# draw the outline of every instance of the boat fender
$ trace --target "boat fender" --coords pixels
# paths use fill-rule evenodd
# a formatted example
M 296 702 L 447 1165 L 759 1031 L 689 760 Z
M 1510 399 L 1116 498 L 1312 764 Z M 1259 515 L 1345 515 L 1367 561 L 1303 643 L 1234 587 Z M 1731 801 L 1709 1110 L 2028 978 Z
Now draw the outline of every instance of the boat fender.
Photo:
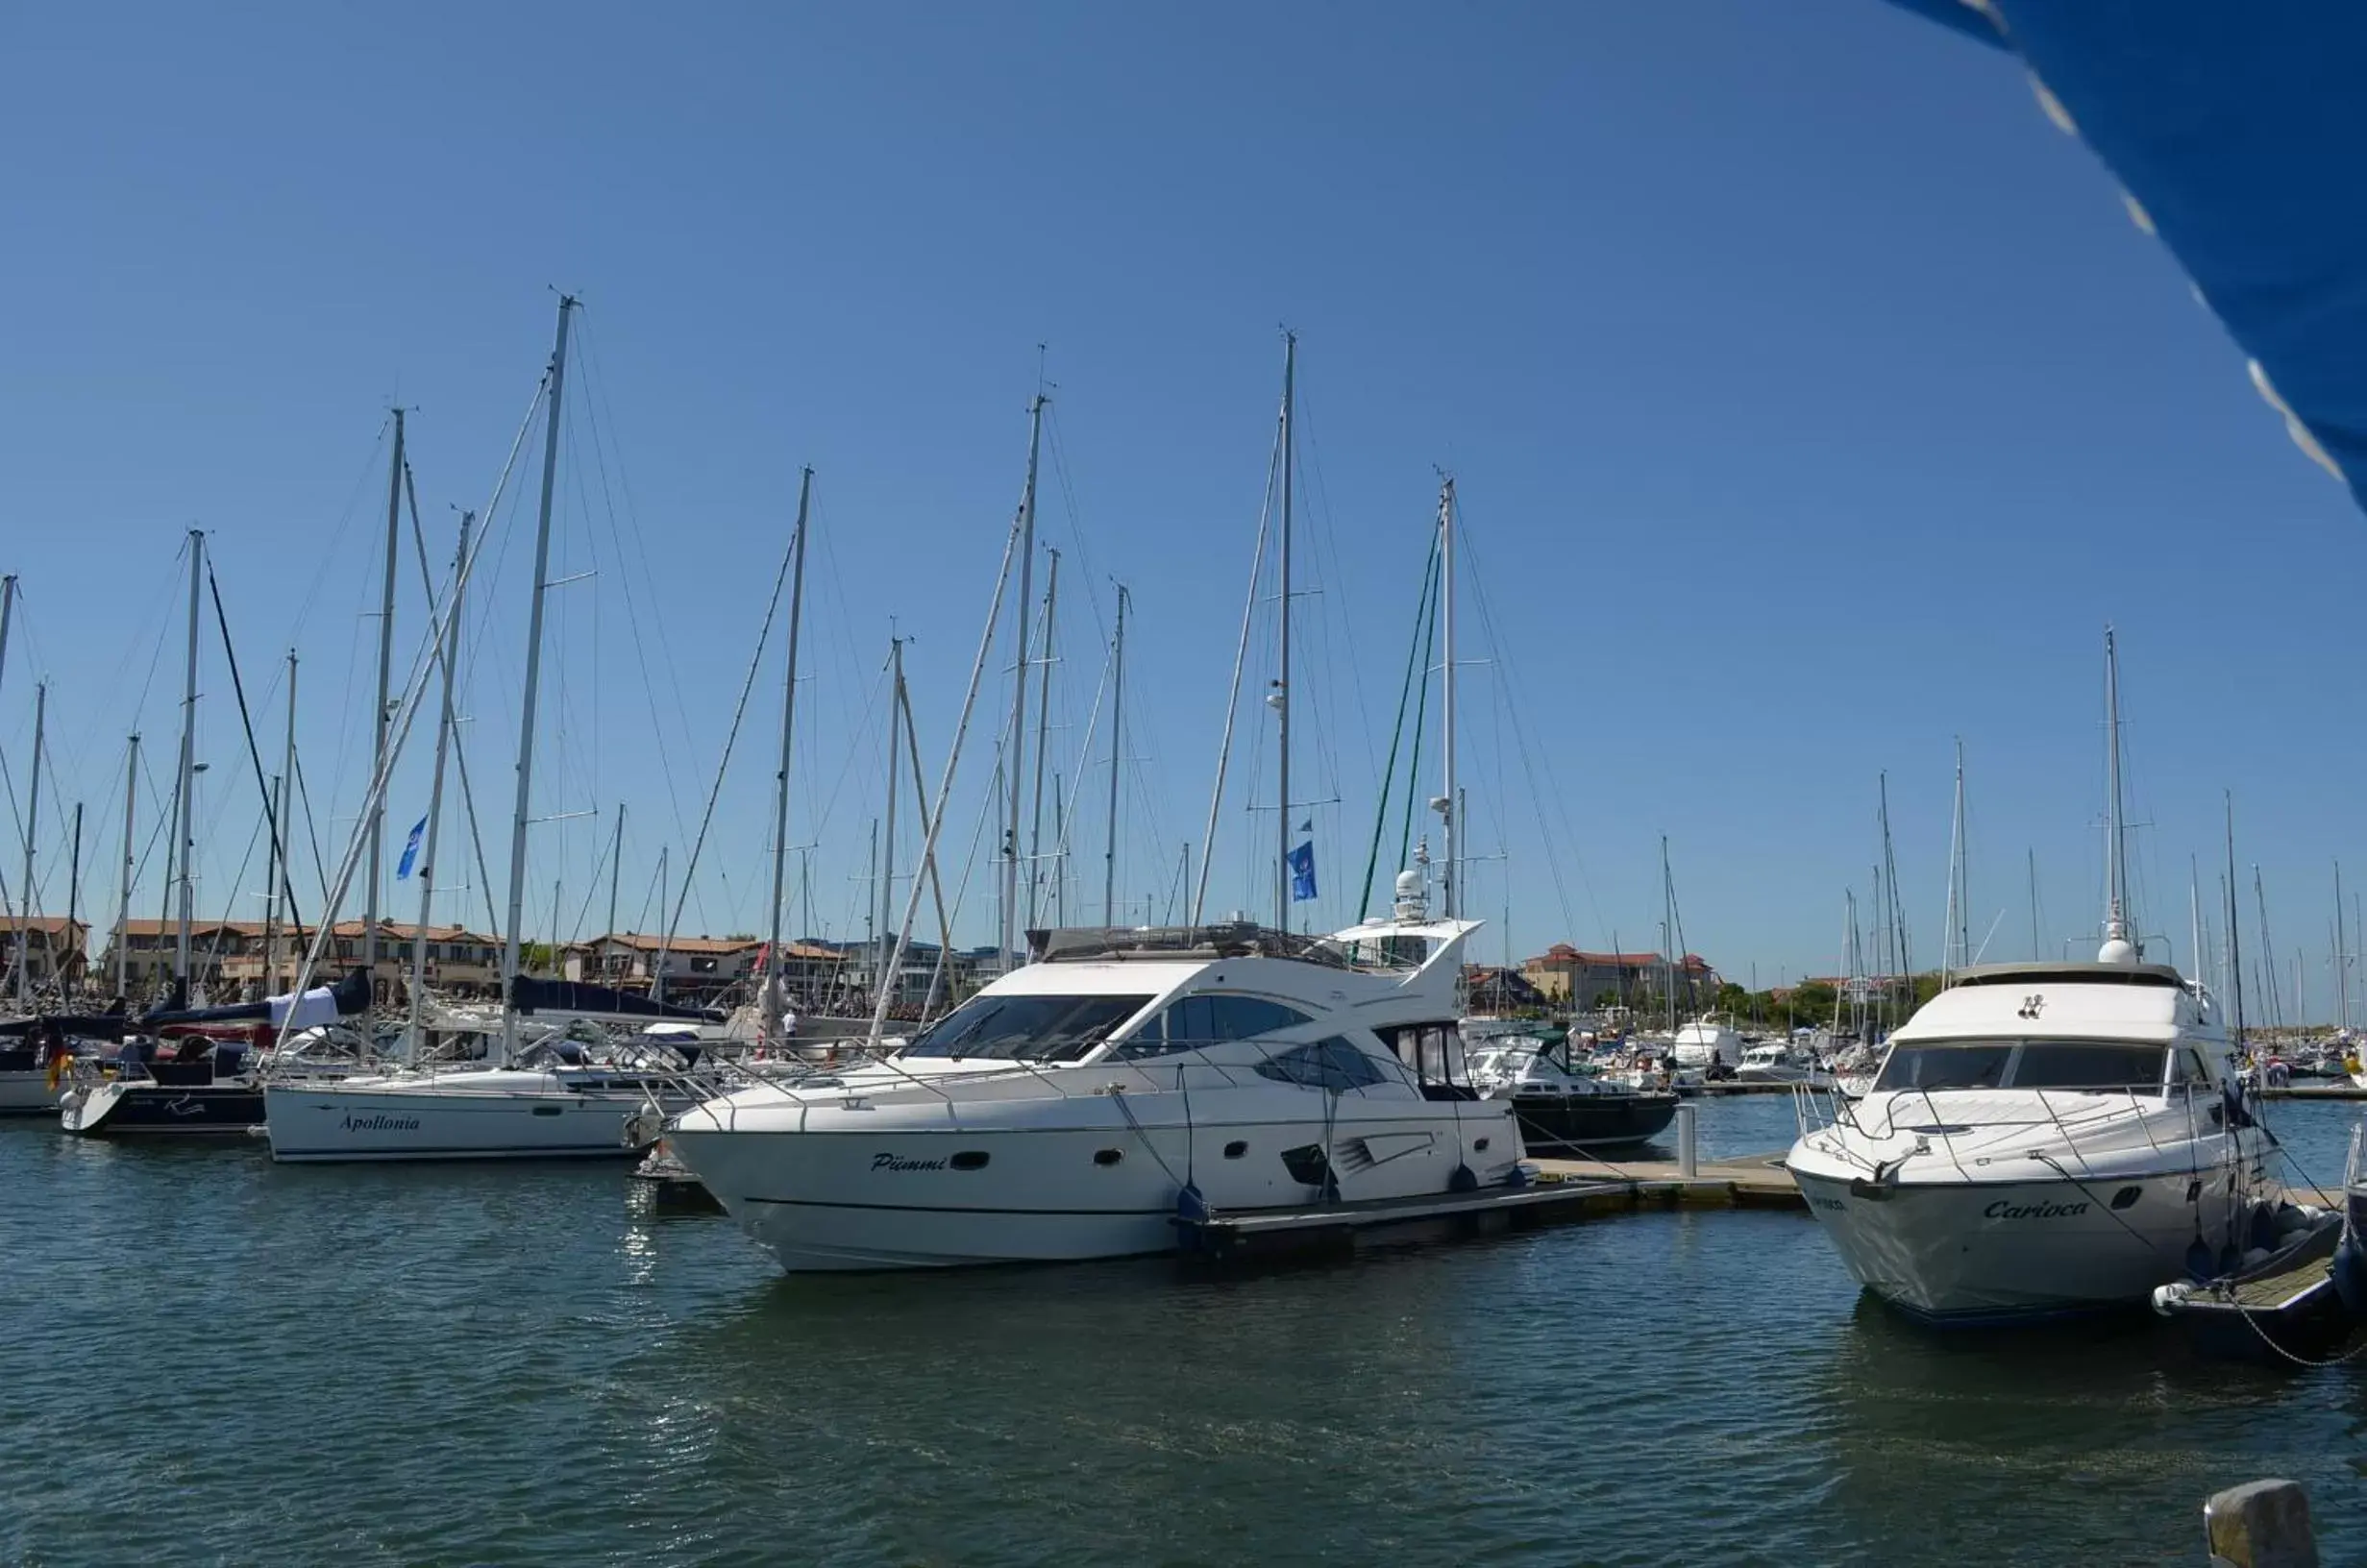
M 1195 1183 L 1186 1183 L 1179 1191 L 1176 1200 L 1176 1217 L 1187 1225 L 1205 1224 L 1212 1216 L 1212 1211 L 1201 1191 Z
M 2330 1266 L 2336 1292 L 2349 1313 L 2354 1317 L 2367 1316 L 2367 1250 L 2363 1250 L 2356 1236 L 2346 1228 Z
M 1479 1185 L 1477 1176 L 1466 1164 L 1459 1164 L 1448 1179 L 1448 1188 L 1449 1192 L 1468 1192 L 1476 1190 Z
M 2198 1234 L 2190 1243 L 2184 1255 L 2184 1264 L 2189 1277 L 2196 1281 L 2205 1281 L 2212 1276 L 2213 1257 L 2211 1250 Z
M 2250 1233 L 2250 1249 L 2255 1250 L 2273 1249 L 2277 1243 L 2279 1229 L 2279 1217 L 2276 1205 L 2264 1203 L 2253 1207 Z

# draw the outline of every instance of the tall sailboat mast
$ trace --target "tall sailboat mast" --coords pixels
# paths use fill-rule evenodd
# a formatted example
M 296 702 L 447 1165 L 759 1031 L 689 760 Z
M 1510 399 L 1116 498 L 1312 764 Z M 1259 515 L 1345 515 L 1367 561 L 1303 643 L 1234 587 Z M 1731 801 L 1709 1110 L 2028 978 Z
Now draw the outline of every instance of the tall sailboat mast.
M 406 1043 L 414 1054 L 424 1042 L 423 1029 L 426 990 L 426 966 L 431 912 L 434 870 L 437 865 L 441 804 L 449 748 L 455 723 L 454 692 L 461 626 L 463 574 L 468 558 L 474 512 L 464 512 L 459 523 L 452 601 L 449 607 L 442 658 L 440 711 L 423 856 L 413 870 L 420 882 L 418 918 L 414 933 L 409 996 L 409 1026 Z
M 526 858 L 533 748 L 552 521 L 566 351 L 571 316 L 578 303 L 572 296 L 561 296 L 549 378 L 546 444 L 540 492 L 528 647 L 522 706 L 503 975 L 505 988 L 503 1045 L 505 1061 L 515 1056 L 518 1030 L 513 992 L 520 969 L 526 883 Z
M 617 915 L 621 876 L 621 858 L 622 837 L 627 812 L 627 803 L 619 799 L 612 830 L 612 842 L 609 853 L 611 876 L 607 917 L 604 934 L 611 940 L 617 933 Z
M 185 689 L 177 783 L 176 834 L 179 858 L 175 978 L 185 987 L 191 978 L 191 930 L 193 919 L 193 851 L 194 726 L 200 619 L 200 590 L 204 565 L 204 532 L 193 528 L 188 533 L 189 574 Z
M 120 870 L 119 901 L 114 942 L 116 956 L 115 994 L 119 999 L 128 996 L 128 920 L 136 855 L 135 832 L 139 737 L 136 731 L 128 736 L 122 866 Z
M 2337 1028 L 2347 1033 L 2350 1025 L 2348 976 L 2349 960 L 2345 915 L 2339 860 L 2333 862 L 2335 904 L 2335 960 L 2337 987 Z
M 1043 799 L 1047 768 L 1049 723 L 1049 686 L 1052 671 L 1060 551 L 1047 546 L 1048 562 L 1039 670 L 1037 732 L 1031 796 L 1027 882 L 1027 921 L 1032 927 L 1039 918 L 1045 870 L 1042 853 Z M 919 761 L 916 754 L 913 760 L 914 778 L 919 779 Z M 1054 814 L 1057 837 L 1058 810 Z
M 1673 882 L 1669 866 L 1667 837 L 1664 833 L 1661 838 L 1664 883 L 1664 917 L 1662 928 L 1664 968 L 1664 997 L 1667 1025 L 1672 1036 L 1675 1032 L 1677 1013 L 1675 990 L 1677 968 Z
M 1463 801 L 1458 789 L 1454 541 L 1455 482 L 1450 475 L 1442 478 L 1438 519 L 1442 571 L 1439 600 L 1443 650 L 1442 672 L 1442 730 L 1443 776 L 1442 839 L 1444 871 L 1442 908 L 1445 919 L 1457 919 L 1462 913 L 1463 835 L 1460 815 Z
M 1276 927 L 1286 931 L 1290 928 L 1292 805 L 1291 793 L 1291 700 L 1293 516 L 1294 465 L 1294 437 L 1295 333 L 1285 331 L 1286 360 L 1280 439 L 1282 475 L 1278 563 L 1278 669 L 1273 700 L 1278 719 L 1278 763 L 1276 894 Z
M 1005 824 L 999 954 L 1006 970 L 1018 967 L 1017 940 L 1021 809 L 1024 750 L 1024 722 L 1030 625 L 1037 482 L 1043 412 L 1048 400 L 1040 390 L 1031 402 L 1028 453 L 1020 514 L 1019 593 L 1014 608 L 1016 646 L 1012 716 L 1004 753 L 1007 814 Z
M 380 618 L 373 764 L 373 777 L 383 772 L 391 718 L 390 693 L 395 591 L 398 564 L 400 501 L 405 464 L 405 408 L 392 407 L 393 439 L 389 477 L 383 577 Z M 384 819 L 384 794 L 382 790 L 369 819 L 362 963 L 371 979 L 374 997 L 376 989 Z
M 20 1005 L 29 1005 L 32 985 L 31 932 L 35 913 L 36 850 L 39 806 L 47 681 L 39 681 L 36 689 L 36 709 L 28 806 L 23 847 L 23 879 L 19 893 L 15 961 L 17 975 L 17 992 Z
M 1955 970 L 1971 963 L 1965 909 L 1969 895 L 1963 885 L 1965 849 L 1964 835 L 1964 779 L 1962 744 L 1960 736 L 1955 743 L 1956 760 L 1947 904 L 1943 935 L 1943 960 L 1940 978 L 1943 989 L 1951 982 Z
M 890 666 L 891 674 L 885 734 L 887 744 L 885 810 L 880 867 L 878 929 L 882 934 L 882 957 L 885 961 L 885 934 L 894 922 L 895 846 L 902 741 L 897 718 L 903 692 L 902 648 L 905 640 L 892 633 Z M 879 983 L 894 992 L 897 977 L 882 969 Z M 1016 756 L 1023 749 L 1015 743 L 1012 749 Z
M 1129 598 L 1128 589 L 1122 583 L 1117 587 L 1117 608 L 1112 658 L 1112 747 L 1108 786 L 1108 817 L 1106 834 L 1103 924 L 1117 924 L 1115 909 L 1116 856 L 1119 833 L 1121 766 L 1123 741 L 1122 718 L 1124 629 Z
M 786 998 L 781 981 L 781 934 L 789 795 L 800 644 L 803 576 L 813 468 L 801 469 L 797 521 L 792 545 L 792 586 L 787 636 L 785 685 L 781 727 L 779 765 L 777 777 L 772 890 L 768 932 L 766 993 L 760 1010 L 760 1040 L 769 1042 Z
M 2105 944 L 2098 957 L 2101 963 L 2133 964 L 2141 957 L 2141 950 L 2131 938 L 2128 920 L 2125 859 L 2123 837 L 2123 797 L 2117 674 L 2116 642 L 2113 628 L 2108 625 L 2105 633 L 2108 723 L 2107 913 Z
M 284 803 L 280 819 L 281 850 L 278 880 L 273 892 L 275 907 L 286 916 L 285 939 L 290 949 L 290 984 L 306 945 L 304 934 L 294 927 L 294 903 L 292 895 L 293 810 L 297 797 L 295 767 L 296 751 L 296 704 L 298 655 L 292 647 L 287 655 L 286 724 L 284 745 Z M 273 983 L 266 986 L 266 992 L 277 989 L 276 958 L 266 955 L 274 975 Z

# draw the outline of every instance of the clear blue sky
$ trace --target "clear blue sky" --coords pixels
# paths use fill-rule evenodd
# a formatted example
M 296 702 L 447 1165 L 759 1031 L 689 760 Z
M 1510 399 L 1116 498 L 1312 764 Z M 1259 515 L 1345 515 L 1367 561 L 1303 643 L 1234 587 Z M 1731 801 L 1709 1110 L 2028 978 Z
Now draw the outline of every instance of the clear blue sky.
M 90 803 L 88 903 L 109 913 L 122 734 L 137 722 L 164 779 L 179 678 L 173 555 L 191 522 L 209 528 L 271 754 L 277 752 L 275 657 L 293 640 L 305 657 L 301 740 L 319 812 L 351 811 L 361 783 L 385 404 L 412 404 L 412 459 L 440 565 L 453 512 L 487 493 L 549 348 L 554 284 L 588 299 L 557 558 L 600 576 L 554 594 L 554 684 L 539 812 L 628 810 L 625 921 L 698 818 L 807 461 L 820 498 L 794 842 L 811 843 L 816 926 L 857 928 L 878 748 L 864 733 L 892 615 L 904 632 L 933 786 L 1018 486 L 1039 342 L 1056 390 L 1043 533 L 1066 551 L 1055 711 L 1073 752 L 1099 672 L 1113 576 L 1135 589 L 1122 898 L 1164 894 L 1180 843 L 1199 841 L 1289 325 L 1301 333 L 1305 453 L 1301 712 L 1329 919 L 1350 914 L 1441 464 L 1456 472 L 1469 520 L 1466 758 L 1483 903 L 1512 909 L 1511 946 L 1652 944 L 1661 833 L 1670 835 L 1689 944 L 1740 978 L 1835 968 L 1843 887 L 1868 883 L 1877 772 L 1889 769 L 1901 879 L 1920 955 L 1936 951 L 1954 735 L 1969 753 L 1976 942 L 2002 910 L 1992 957 L 2028 947 L 2024 851 L 2035 849 L 2050 941 L 2093 929 L 2101 856 L 2100 627 L 2120 626 L 2145 919 L 2186 959 L 2185 857 L 2216 854 L 2221 788 L 2236 791 L 2241 859 L 2262 864 L 2283 966 L 2301 944 L 2324 996 L 2331 855 L 2356 857 L 2358 519 L 2248 388 L 2239 358 L 2087 153 L 2046 123 L 2012 62 L 1872 0 L 1610 0 L 1579 6 L 857 7 L 18 10 L 0 51 L 11 238 L 0 252 L 0 551 L 27 596 L 0 694 L 0 737 L 21 794 L 36 672 L 53 680 L 53 793 Z M 478 586 L 469 746 L 495 878 L 504 875 L 529 514 L 503 513 L 508 551 Z M 686 924 L 760 928 L 778 657 L 768 658 Z M 203 911 L 233 908 L 256 810 L 210 629 Z M 533 923 L 576 925 L 608 818 L 535 829 Z M 1270 821 L 1226 807 L 1211 904 L 1249 904 Z M 1080 812 L 1077 915 L 1098 913 L 1100 810 Z M 987 777 L 974 748 L 948 829 L 957 870 Z M 425 727 L 396 790 L 394 839 L 424 807 Z M 1270 779 L 1270 736 L 1245 704 L 1242 775 Z M 418 582 L 405 578 L 397 640 L 407 656 L 423 627 Z M 990 929 L 983 862 L 965 900 L 965 936 Z

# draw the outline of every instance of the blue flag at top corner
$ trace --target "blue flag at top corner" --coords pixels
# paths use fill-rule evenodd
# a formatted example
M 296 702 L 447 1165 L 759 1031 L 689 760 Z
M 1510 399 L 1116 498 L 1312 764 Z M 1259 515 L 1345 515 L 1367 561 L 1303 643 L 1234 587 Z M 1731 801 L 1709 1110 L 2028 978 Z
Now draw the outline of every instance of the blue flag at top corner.
M 397 871 L 398 880 L 407 879 L 414 869 L 428 819 L 424 816 L 410 831 L 399 862 Z
M 1314 846 L 1311 839 L 1288 852 L 1287 861 L 1291 881 L 1292 897 L 1294 901 L 1307 901 L 1318 897 L 1317 889 Z

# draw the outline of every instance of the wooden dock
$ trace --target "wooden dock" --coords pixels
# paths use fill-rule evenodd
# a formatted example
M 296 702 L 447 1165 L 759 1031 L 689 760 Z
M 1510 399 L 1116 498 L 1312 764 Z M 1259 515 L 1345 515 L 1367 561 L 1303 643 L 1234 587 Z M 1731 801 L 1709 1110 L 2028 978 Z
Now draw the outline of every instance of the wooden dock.
M 1541 1159 L 1533 1162 L 1548 1179 L 1616 1184 L 1625 1188 L 1628 1207 L 1673 1206 L 1807 1210 L 1807 1201 L 1782 1164 L 1786 1153 L 1780 1150 L 1724 1160 L 1698 1162 L 1691 1176 L 1685 1175 L 1676 1161 L 1564 1160 Z
M 2252 1091 L 2263 1099 L 2287 1100 L 2358 1101 L 2367 1099 L 2367 1090 L 2346 1080 L 2320 1080 L 2279 1087 L 2262 1087 Z
M 1492 1188 L 1466 1192 L 1333 1203 L 1294 1209 L 1214 1213 L 1203 1219 L 1176 1221 L 1179 1247 L 1187 1258 L 1219 1262 L 1347 1255 L 1370 1246 L 1467 1238 L 1583 1218 L 1591 1213 L 1629 1207 L 1632 1193 L 1618 1182 L 1558 1178 L 1538 1181 L 1521 1188 Z
M 1187 1256 L 1218 1262 L 1348 1255 L 1369 1246 L 1467 1238 L 1650 1208 L 1689 1207 L 1807 1210 L 1807 1202 L 1783 1167 L 1781 1152 L 1700 1164 L 1689 1177 L 1674 1162 L 1655 1161 L 1620 1164 L 1590 1160 L 1537 1160 L 1540 1180 L 1526 1187 L 1233 1213 L 1218 1213 L 1203 1220 L 1178 1221 L 1180 1245 Z

